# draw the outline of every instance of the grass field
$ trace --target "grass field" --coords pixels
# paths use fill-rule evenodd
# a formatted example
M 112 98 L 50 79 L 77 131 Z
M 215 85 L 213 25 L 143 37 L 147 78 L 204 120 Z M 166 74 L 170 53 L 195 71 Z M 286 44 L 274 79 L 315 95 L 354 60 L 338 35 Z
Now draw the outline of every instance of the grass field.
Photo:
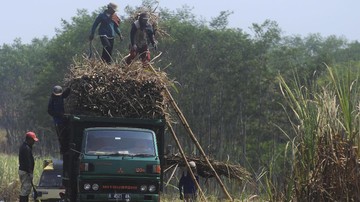
M 18 197 L 20 186 L 18 172 L 18 156 L 16 155 L 11 155 L 1 154 L 0 152 L 0 174 L 1 172 L 0 179 L 0 200 L 11 201 L 15 201 L 19 198 Z M 41 173 L 43 161 L 45 159 L 49 159 L 49 157 L 45 157 L 43 158 L 36 158 L 35 160 L 34 179 L 34 184 L 37 184 Z

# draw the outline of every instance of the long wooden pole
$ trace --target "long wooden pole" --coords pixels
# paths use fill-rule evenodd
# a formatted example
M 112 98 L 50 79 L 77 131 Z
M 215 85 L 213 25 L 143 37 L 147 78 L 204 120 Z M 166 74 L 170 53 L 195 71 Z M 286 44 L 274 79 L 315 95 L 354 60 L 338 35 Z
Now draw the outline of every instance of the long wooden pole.
M 210 162 L 201 146 L 197 140 L 186 119 L 179 108 L 167 87 L 163 82 L 163 86 L 166 93 L 172 106 L 179 117 L 182 123 L 186 130 L 187 130 L 188 134 L 193 141 L 203 157 L 215 175 L 216 178 L 222 189 L 227 196 L 230 201 L 233 201 L 233 199 L 227 190 L 217 173 Z M 151 64 L 148 64 L 149 68 L 158 76 L 157 72 L 156 71 L 152 66 Z
M 197 187 L 200 193 L 201 197 L 202 200 L 203 198 L 203 201 L 207 201 L 206 198 L 206 197 L 201 188 L 188 162 L 186 158 L 186 156 L 181 146 L 180 142 L 177 137 L 173 128 L 169 122 L 167 120 L 167 125 L 170 130 L 171 134 L 172 134 L 175 141 L 183 158 L 188 170 L 189 171 L 190 171 L 191 176 Z

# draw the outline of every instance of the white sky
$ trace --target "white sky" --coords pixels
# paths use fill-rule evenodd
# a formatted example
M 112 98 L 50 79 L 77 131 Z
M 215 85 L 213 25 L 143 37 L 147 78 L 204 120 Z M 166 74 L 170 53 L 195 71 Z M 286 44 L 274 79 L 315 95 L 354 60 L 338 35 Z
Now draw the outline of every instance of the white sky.
M 262 23 L 267 19 L 273 20 L 277 22 L 282 30 L 284 35 L 297 35 L 306 36 L 310 33 L 319 33 L 325 37 L 331 35 L 342 36 L 346 38 L 350 41 L 356 40 L 360 41 L 360 0 L 250 0 L 160 0 L 160 7 L 165 7 L 174 11 L 184 5 L 187 5 L 194 9 L 191 11 L 199 18 L 204 18 L 209 21 L 214 17 L 218 16 L 221 11 L 229 10 L 234 12 L 229 18 L 229 26 L 242 29 L 251 35 L 252 33 L 248 28 L 254 23 Z M 61 0 L 57 1 L 49 0 L 20 0 L 14 1 L 6 0 L 2 0 L 0 4 L 0 46 L 4 43 L 11 44 L 15 38 L 21 38 L 23 43 L 30 43 L 33 38 L 41 38 L 44 36 L 51 38 L 55 35 L 55 28 L 61 28 L 61 18 L 70 21 L 71 17 L 76 16 L 77 9 L 86 9 L 90 12 L 94 11 L 110 2 L 114 2 L 120 6 L 118 13 L 122 16 L 125 5 L 136 6 L 141 5 L 142 0 Z

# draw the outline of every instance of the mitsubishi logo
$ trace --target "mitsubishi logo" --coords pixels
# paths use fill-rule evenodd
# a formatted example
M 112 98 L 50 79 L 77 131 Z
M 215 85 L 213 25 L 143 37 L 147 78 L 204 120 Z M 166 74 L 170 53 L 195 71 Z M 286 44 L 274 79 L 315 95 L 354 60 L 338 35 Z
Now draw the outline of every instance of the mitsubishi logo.
M 120 174 L 125 172 L 123 170 L 122 168 L 118 168 L 116 172 Z

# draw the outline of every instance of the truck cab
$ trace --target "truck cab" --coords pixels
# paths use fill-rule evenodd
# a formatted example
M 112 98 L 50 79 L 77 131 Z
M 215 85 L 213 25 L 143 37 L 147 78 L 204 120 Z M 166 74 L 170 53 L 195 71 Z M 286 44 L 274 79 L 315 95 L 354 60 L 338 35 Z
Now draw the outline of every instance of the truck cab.
M 71 201 L 160 201 L 159 194 L 161 188 L 162 176 L 161 166 L 163 153 L 163 146 L 164 120 L 158 120 L 130 119 L 78 116 L 70 118 L 69 125 L 72 147 L 66 168 L 68 178 L 64 183 L 66 186 L 66 193 Z

